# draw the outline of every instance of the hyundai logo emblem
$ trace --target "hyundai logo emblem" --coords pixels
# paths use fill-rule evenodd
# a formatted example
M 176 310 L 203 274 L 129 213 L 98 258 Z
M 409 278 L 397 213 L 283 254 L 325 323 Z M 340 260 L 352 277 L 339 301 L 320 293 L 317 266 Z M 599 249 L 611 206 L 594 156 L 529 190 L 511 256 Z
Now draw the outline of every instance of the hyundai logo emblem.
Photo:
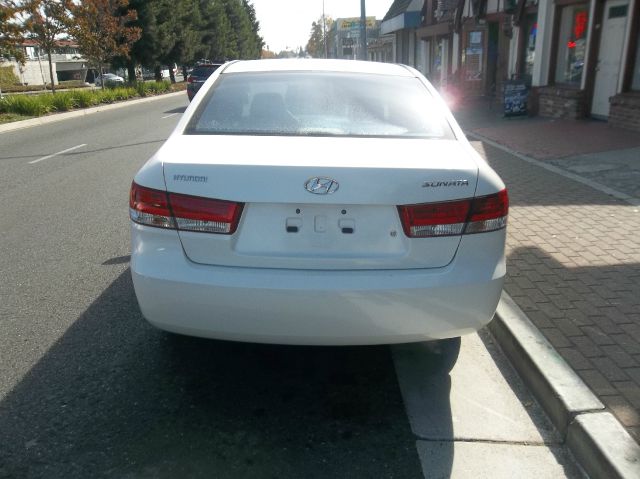
M 305 184 L 305 189 L 311 193 L 316 194 L 324 195 L 333 193 L 338 190 L 339 186 L 338 182 L 330 178 L 322 177 L 313 177 L 308 180 Z

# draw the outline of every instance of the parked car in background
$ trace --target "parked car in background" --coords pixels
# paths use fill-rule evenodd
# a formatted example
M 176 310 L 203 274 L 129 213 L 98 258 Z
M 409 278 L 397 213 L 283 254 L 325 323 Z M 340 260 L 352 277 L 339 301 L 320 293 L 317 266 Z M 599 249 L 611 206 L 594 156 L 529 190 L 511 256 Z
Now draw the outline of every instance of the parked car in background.
M 490 321 L 498 305 L 506 269 L 504 253 L 509 200 L 504 183 L 468 141 L 436 90 L 417 70 L 402 65 L 338 60 L 259 60 L 230 62 L 217 69 L 195 97 L 168 140 L 136 174 L 130 190 L 131 268 L 134 288 L 143 315 L 151 324 L 170 332 L 203 337 L 253 342 L 328 345 L 384 344 L 453 339 L 478 330 Z
M 173 66 L 168 66 L 164 65 L 160 67 L 160 75 L 161 79 L 165 80 L 170 78 L 170 70 L 173 70 L 174 77 L 179 74 L 179 70 L 176 64 L 173 64 Z M 154 68 L 148 68 L 144 67 L 142 70 L 142 78 L 145 80 L 155 80 L 155 72 Z
M 126 83 L 123 77 L 110 73 L 105 73 L 105 74 L 97 76 L 95 80 L 95 86 L 102 86 L 103 80 L 104 82 L 105 86 L 121 84 Z
M 187 78 L 187 94 L 190 102 L 191 101 L 200 88 L 213 72 L 217 70 L 223 64 L 217 63 L 211 64 L 202 64 L 197 66 L 192 69 Z

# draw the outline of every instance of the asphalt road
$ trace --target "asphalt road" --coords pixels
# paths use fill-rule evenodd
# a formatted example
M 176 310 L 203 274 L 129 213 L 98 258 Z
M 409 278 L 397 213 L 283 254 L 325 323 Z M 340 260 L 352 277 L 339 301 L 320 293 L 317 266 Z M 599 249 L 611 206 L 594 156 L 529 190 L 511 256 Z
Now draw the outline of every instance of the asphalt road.
M 128 191 L 133 174 L 167 137 L 186 105 L 186 95 L 21 130 L 0 134 L 0 459 L 0 478 L 168 477 L 344 478 L 483 477 L 581 477 L 554 430 L 486 333 L 465 337 L 460 348 L 444 351 L 424 344 L 389 347 L 330 348 L 265 346 L 173 337 L 148 326 L 139 313 L 128 269 L 129 249 Z M 450 373 L 448 363 L 459 353 L 458 363 Z

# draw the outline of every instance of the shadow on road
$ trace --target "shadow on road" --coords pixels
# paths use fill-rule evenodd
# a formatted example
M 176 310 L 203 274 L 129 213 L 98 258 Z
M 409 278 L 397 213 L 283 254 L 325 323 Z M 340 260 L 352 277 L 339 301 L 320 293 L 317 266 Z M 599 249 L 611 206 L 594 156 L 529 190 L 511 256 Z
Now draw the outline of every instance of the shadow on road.
M 0 403 L 0 477 L 175 477 L 422 477 L 414 443 L 402 402 L 388 347 L 287 347 L 223 342 L 168 335 L 149 326 L 140 315 L 128 269 L 118 277 Z

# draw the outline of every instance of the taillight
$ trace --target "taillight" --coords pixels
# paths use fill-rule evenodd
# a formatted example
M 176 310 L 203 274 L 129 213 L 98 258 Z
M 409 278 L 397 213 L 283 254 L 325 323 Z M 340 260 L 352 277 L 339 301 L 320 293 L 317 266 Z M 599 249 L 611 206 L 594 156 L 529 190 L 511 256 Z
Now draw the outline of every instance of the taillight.
M 139 186 L 133 181 L 130 192 L 130 200 L 129 204 L 130 210 L 130 217 L 135 222 L 144 225 L 165 228 L 175 228 L 175 223 L 170 210 L 166 192 Z
M 243 207 L 242 203 L 183 195 L 181 194 L 169 193 L 169 201 L 179 230 L 206 232 L 213 233 L 230 234 L 234 233 L 237 227 Z
M 473 199 L 470 215 L 465 232 L 467 234 L 485 232 L 498 230 L 506 227 L 507 221 L 509 203 L 507 190 L 503 189 L 498 193 Z
M 410 237 L 444 236 L 451 235 L 458 235 L 462 234 L 468 214 L 470 206 L 470 200 L 399 206 L 399 210 L 405 234 Z
M 244 204 L 227 201 L 166 192 L 140 186 L 133 181 L 130 196 L 130 216 L 133 221 L 142 225 L 190 231 L 226 234 L 231 234 L 236 231 Z
M 187 77 L 187 83 L 191 83 L 193 82 L 193 78 L 191 75 Z
M 507 222 L 508 208 L 508 199 L 507 190 L 504 189 L 498 193 L 491 195 L 461 200 L 423 204 L 398 206 L 399 213 L 405 234 L 409 237 L 426 237 L 458 235 L 494 231 L 504 228 Z

